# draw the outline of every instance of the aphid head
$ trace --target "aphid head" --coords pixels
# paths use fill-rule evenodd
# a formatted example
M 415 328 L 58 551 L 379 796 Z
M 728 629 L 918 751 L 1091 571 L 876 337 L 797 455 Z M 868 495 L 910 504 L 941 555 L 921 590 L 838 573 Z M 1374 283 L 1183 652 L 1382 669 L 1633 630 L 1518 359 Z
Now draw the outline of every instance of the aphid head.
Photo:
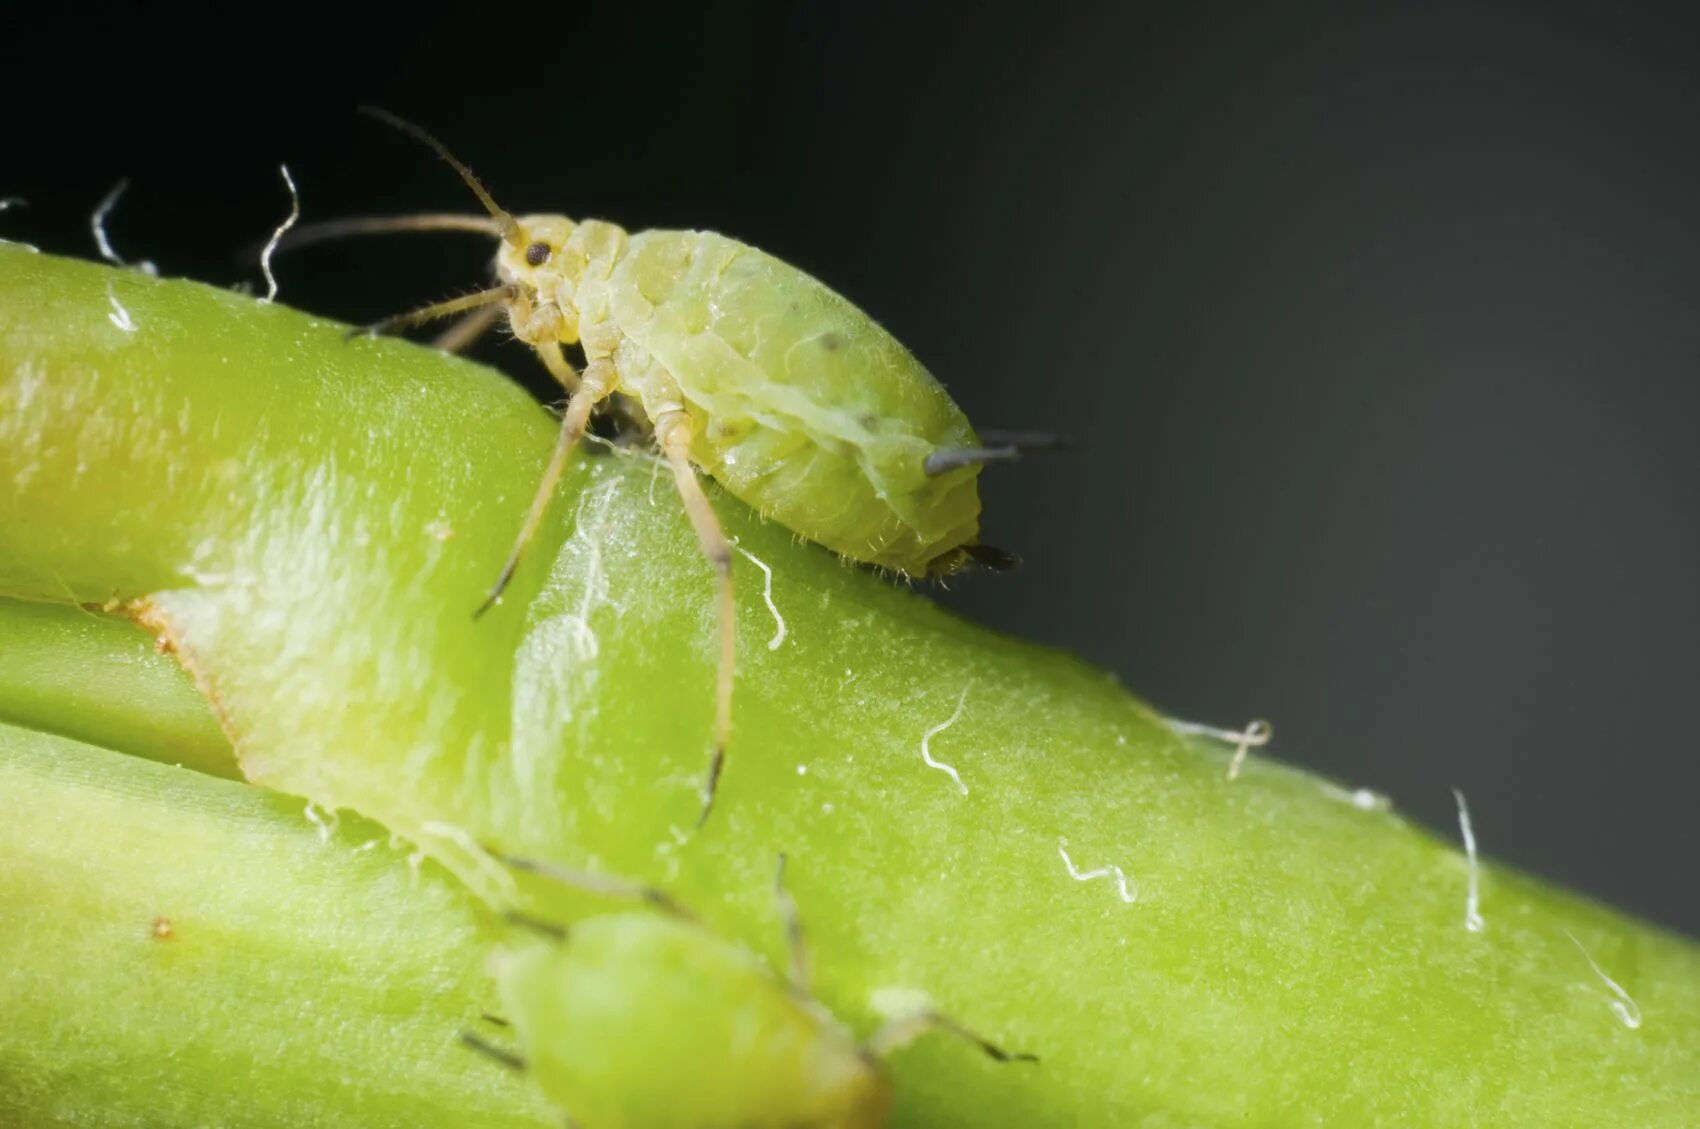
M 577 340 L 577 315 L 571 301 L 574 285 L 585 269 L 586 258 L 581 248 L 568 246 L 577 226 L 563 215 L 537 215 L 517 219 L 500 207 L 471 170 L 454 156 L 443 143 L 418 126 L 378 107 L 362 106 L 362 111 L 423 143 L 451 166 L 482 204 L 490 219 L 472 218 L 472 224 L 484 224 L 500 241 L 495 263 L 499 279 L 513 288 L 509 309 L 511 327 L 518 338 L 534 345 L 546 340 L 570 343 Z
M 572 238 L 578 227 L 573 221 L 561 215 L 532 215 L 516 219 L 517 239 L 503 239 L 496 256 L 496 270 L 501 281 L 529 290 L 535 295 L 552 296 L 558 292 L 563 281 L 575 281 L 582 275 L 586 260 L 584 252 Z
M 516 220 L 517 239 L 504 239 L 498 249 L 495 264 L 498 278 L 513 289 L 509 320 L 516 338 L 534 345 L 546 340 L 572 343 L 578 339 L 578 317 L 573 298 L 578 280 L 584 275 L 587 259 L 579 240 L 573 237 L 579 228 L 572 221 L 560 215 L 533 215 Z

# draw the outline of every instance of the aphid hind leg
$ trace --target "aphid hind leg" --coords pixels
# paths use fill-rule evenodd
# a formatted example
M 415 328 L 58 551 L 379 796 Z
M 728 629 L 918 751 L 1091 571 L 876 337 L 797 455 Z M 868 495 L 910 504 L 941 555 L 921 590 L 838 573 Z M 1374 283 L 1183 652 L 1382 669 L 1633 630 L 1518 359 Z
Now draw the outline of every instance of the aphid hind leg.
M 1037 1055 L 1025 1052 L 1010 1052 L 946 1015 L 930 1008 L 909 1015 L 891 1020 L 876 1031 L 866 1044 L 866 1050 L 875 1057 L 882 1059 L 920 1037 L 933 1032 L 940 1031 L 951 1034 L 976 1046 L 987 1056 L 1000 1063 L 1027 1062 L 1038 1063 Z
M 735 598 L 732 575 L 732 548 L 703 490 L 688 456 L 696 428 L 683 410 L 662 411 L 655 422 L 655 437 L 673 472 L 677 488 L 705 555 L 717 574 L 720 651 L 717 668 L 716 705 L 712 753 L 697 824 L 699 828 L 706 822 L 714 803 L 730 737 L 732 718 L 731 712 L 735 662 Z
M 558 439 L 515 543 L 495 583 L 473 616 L 480 617 L 499 600 L 509 583 L 526 548 L 538 528 L 564 472 L 568 459 L 585 432 L 591 412 L 597 404 L 612 392 L 615 382 L 614 368 L 607 360 L 592 363 L 578 381 L 578 390 L 571 398 L 564 414 Z M 558 342 L 547 341 L 535 347 L 553 373 L 558 367 L 571 374 L 571 367 L 564 357 Z

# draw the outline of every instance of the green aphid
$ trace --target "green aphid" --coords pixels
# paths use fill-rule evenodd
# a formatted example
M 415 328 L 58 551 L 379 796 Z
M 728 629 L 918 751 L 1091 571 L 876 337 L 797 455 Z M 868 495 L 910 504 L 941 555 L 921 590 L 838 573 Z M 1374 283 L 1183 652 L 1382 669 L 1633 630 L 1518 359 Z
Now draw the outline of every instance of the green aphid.
M 498 955 L 494 968 L 503 1015 L 520 1047 L 516 1053 L 469 1032 L 467 1044 L 534 1078 L 546 1096 L 583 1129 L 874 1129 L 887 1123 L 893 1095 L 882 1059 L 924 1033 L 940 1029 L 965 1038 L 999 1061 L 1034 1061 L 1030 1055 L 1009 1054 L 933 1010 L 918 993 L 891 993 L 899 1001 L 884 1027 L 864 1044 L 807 992 L 807 959 L 794 906 L 779 886 L 792 946 L 791 979 L 781 982 L 755 954 L 678 915 L 631 911 L 592 916 L 564 928 L 530 922 L 539 939 Z M 525 866 L 559 878 L 570 873 L 525 862 Z M 660 900 L 653 892 L 632 888 L 636 896 Z
M 828 1129 L 864 1129 L 884 1124 L 889 1104 L 888 1085 L 878 1065 L 831 1016 L 776 984 L 755 957 L 676 919 L 632 912 L 592 917 L 576 924 L 558 941 L 541 941 L 500 956 L 495 967 L 502 1007 L 518 1038 L 521 1063 L 549 1099 L 587 1129 L 743 1129 L 803 1125 Z
M 941 576 L 976 560 L 995 565 L 1003 556 L 977 544 L 980 507 L 976 479 L 983 461 L 1015 457 L 1023 440 L 983 448 L 970 423 L 941 385 L 906 348 L 857 307 L 803 271 L 726 236 L 700 231 L 627 232 L 614 224 L 548 215 L 514 217 L 499 207 L 469 170 L 428 133 L 383 111 L 367 111 L 427 144 L 456 170 L 485 206 L 488 216 L 435 215 L 336 221 L 298 230 L 287 242 L 294 245 L 350 234 L 415 230 L 471 230 L 497 237 L 497 287 L 380 322 L 373 330 L 399 329 L 450 315 L 468 315 L 441 343 L 462 348 L 505 314 L 515 336 L 529 345 L 571 396 L 554 452 L 511 553 L 479 612 L 498 601 L 538 525 L 595 407 L 611 398 L 647 426 L 670 468 L 701 545 L 718 576 L 720 637 L 713 753 L 704 792 L 703 817 L 712 805 L 730 734 L 735 643 L 732 549 L 696 477 L 699 469 L 761 514 L 848 558 L 907 576 Z M 576 372 L 562 350 L 581 344 L 586 368 Z

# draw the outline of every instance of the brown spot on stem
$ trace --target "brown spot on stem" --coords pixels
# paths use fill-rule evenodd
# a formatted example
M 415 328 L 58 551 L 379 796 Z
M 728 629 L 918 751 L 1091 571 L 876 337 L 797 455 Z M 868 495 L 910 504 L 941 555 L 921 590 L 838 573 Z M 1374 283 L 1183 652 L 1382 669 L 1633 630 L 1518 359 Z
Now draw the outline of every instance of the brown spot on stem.
M 118 606 L 115 611 L 152 635 L 161 654 L 171 654 L 189 675 L 208 704 L 237 757 L 238 764 L 242 765 L 241 746 L 238 732 L 223 704 L 221 695 L 214 679 L 201 665 L 174 622 L 150 597 L 141 597 Z
M 170 919 L 162 915 L 153 919 L 150 930 L 152 937 L 158 940 L 167 941 L 175 939 L 175 927 Z

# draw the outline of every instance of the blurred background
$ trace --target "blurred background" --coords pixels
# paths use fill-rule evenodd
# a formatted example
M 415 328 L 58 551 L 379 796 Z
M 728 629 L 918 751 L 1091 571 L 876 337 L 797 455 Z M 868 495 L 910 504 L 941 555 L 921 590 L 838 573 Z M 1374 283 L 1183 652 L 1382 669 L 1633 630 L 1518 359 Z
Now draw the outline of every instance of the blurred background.
M 1016 574 L 967 578 L 936 597 L 968 618 L 1082 654 L 1173 715 L 1224 724 L 1272 718 L 1277 757 L 1390 795 L 1399 810 L 1454 836 L 1453 785 L 1468 793 L 1483 851 L 1690 934 L 1700 934 L 1694 686 L 1700 667 L 1700 42 L 1684 9 L 1439 2 L 1371 12 L 1364 6 L 1049 5 L 1013 13 L 963 5 L 558 5 L 521 11 L 419 6 L 382 27 L 278 22 L 230 37 L 209 23 L 73 13 L 79 24 L 12 44 L 0 194 L 27 197 L 29 208 L 0 214 L 0 235 L 92 257 L 88 213 L 120 176 L 132 183 L 107 224 L 118 253 L 215 284 L 259 281 L 237 252 L 263 238 L 288 208 L 276 165 L 289 162 L 308 218 L 472 207 L 453 175 L 415 144 L 353 112 L 374 101 L 428 125 L 473 166 L 507 208 L 725 231 L 801 266 L 852 298 L 908 343 L 982 426 L 1063 430 L 1081 450 L 988 472 L 986 539 L 1026 558 Z M 481 284 L 490 251 L 475 238 L 451 235 L 343 243 L 280 261 L 283 301 L 350 321 L 369 320 Z M 479 354 L 544 391 L 526 350 L 510 343 Z

